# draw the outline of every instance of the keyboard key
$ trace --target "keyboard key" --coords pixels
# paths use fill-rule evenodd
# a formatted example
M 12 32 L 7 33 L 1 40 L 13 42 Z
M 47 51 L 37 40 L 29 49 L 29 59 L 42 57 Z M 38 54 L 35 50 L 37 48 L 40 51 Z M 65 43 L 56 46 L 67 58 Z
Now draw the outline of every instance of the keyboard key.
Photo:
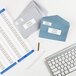
M 52 62 L 53 66 L 55 63 L 56 62 Z
M 71 52 L 72 51 L 67 52 L 70 54 Z
M 58 56 L 58 58 L 61 58 L 61 56 Z
M 66 55 L 63 54 L 60 56 L 64 57 Z
M 60 73 L 60 71 L 56 71 L 55 73 L 54 71 L 54 75 L 56 75 Z
M 56 64 L 57 63 L 60 61 L 56 60 Z
M 67 70 L 67 67 L 64 67 L 64 70 Z
M 72 64 L 69 66 L 73 67 L 75 65 Z
M 57 68 L 56 68 L 52 70 L 52 72 L 56 72 L 57 70 Z
M 66 67 L 67 65 L 65 62 L 64 66 Z
M 48 63 L 51 63 L 51 61 L 48 61 Z
M 60 63 L 59 61 L 59 65 L 62 65 L 61 61 Z
M 72 49 L 72 53 L 74 50 L 76 49 Z
M 63 76 L 60 74 L 58 74 L 58 76 Z
M 61 68 L 60 66 L 57 67 L 59 71 Z
M 66 59 L 64 58 L 66 57 L 62 57 L 62 60 Z
M 61 68 L 64 68 L 64 65 L 61 65 Z
M 51 62 L 49 65 L 50 66 L 52 66 Z
M 68 58 L 68 55 L 64 56 L 67 58 Z
M 54 69 L 55 67 L 56 66 L 51 66 L 51 69 Z
M 72 63 L 68 62 L 66 63 L 69 65 Z
M 76 55 L 74 55 L 75 56 L 76 58 Z M 76 54 L 76 53 L 75 52 L 75 54 Z
M 59 57 L 59 61 L 62 61 L 61 57 L 60 59 Z
M 61 72 L 65 71 L 63 70 L 65 69 L 61 69 Z
M 73 55 L 76 53 L 72 52 L 72 56 Z
M 63 65 L 65 62 L 66 61 L 62 61 Z
M 76 58 L 74 60 L 76 63 Z
M 64 72 L 61 73 L 62 75 L 63 76 L 66 74 Z
M 67 66 L 68 69 L 72 67 L 71 66 Z
M 68 59 L 65 59 L 65 62 L 68 62 Z
M 67 70 L 66 69 L 65 74 L 68 74 L 70 72 Z
M 69 58 L 69 62 L 71 59 L 72 58 Z
M 53 62 L 55 60 L 53 59 L 50 61 Z
M 74 62 L 74 66 L 76 66 L 76 62 Z
M 76 54 L 76 49 L 75 52 Z
M 58 67 L 60 65 L 57 64 L 54 66 Z
M 57 60 L 57 58 L 54 59 Z
M 65 53 L 66 56 L 68 53 Z
M 74 61 L 72 60 L 69 62 L 74 63 Z
M 72 60 L 73 59 L 76 57 L 72 56 Z

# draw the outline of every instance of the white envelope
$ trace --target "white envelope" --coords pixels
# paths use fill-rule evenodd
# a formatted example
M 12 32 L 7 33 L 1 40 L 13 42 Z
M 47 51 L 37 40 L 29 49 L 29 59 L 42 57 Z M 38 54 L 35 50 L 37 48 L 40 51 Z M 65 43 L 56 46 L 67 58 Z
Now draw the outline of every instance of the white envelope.
M 24 38 L 26 38 L 34 32 L 38 30 L 40 28 L 40 24 L 42 17 L 46 16 L 47 12 L 46 10 L 35 1 L 31 1 L 29 4 L 23 11 L 20 15 L 14 22 L 15 25 L 23 37 Z

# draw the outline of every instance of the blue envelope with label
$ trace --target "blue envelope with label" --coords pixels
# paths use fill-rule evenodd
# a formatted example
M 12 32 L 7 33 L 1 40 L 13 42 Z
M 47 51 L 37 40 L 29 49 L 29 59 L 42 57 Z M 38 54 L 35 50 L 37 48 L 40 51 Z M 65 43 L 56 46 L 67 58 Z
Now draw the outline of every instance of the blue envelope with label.
M 67 36 L 69 29 L 70 25 L 68 21 L 64 20 L 64 19 L 57 15 L 53 16 L 49 16 L 45 17 L 44 16 L 41 22 L 40 31 L 39 37 L 50 39 L 61 41 L 66 41 Z

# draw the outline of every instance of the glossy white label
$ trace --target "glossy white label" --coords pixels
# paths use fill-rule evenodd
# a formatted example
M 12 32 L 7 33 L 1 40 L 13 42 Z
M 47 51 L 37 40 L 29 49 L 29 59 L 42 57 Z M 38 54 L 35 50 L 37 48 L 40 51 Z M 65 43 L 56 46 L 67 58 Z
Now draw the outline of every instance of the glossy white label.
M 43 24 L 46 25 L 51 26 L 52 23 L 51 22 L 43 21 Z
M 34 18 L 30 20 L 23 25 L 25 29 L 29 28 L 31 26 L 36 23 L 36 20 Z
M 61 30 L 56 29 L 52 28 L 49 28 L 48 31 L 48 33 L 56 34 L 57 35 L 61 35 Z

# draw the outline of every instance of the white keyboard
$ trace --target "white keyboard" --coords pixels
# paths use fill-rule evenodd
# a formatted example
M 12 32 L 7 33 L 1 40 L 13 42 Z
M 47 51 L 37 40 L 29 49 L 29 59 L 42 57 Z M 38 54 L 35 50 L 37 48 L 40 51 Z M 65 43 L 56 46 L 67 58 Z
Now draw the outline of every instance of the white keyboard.
M 70 46 L 52 55 L 46 58 L 46 63 L 50 71 L 53 75 L 54 76 L 65 76 L 76 70 L 76 44 L 74 44 Z

